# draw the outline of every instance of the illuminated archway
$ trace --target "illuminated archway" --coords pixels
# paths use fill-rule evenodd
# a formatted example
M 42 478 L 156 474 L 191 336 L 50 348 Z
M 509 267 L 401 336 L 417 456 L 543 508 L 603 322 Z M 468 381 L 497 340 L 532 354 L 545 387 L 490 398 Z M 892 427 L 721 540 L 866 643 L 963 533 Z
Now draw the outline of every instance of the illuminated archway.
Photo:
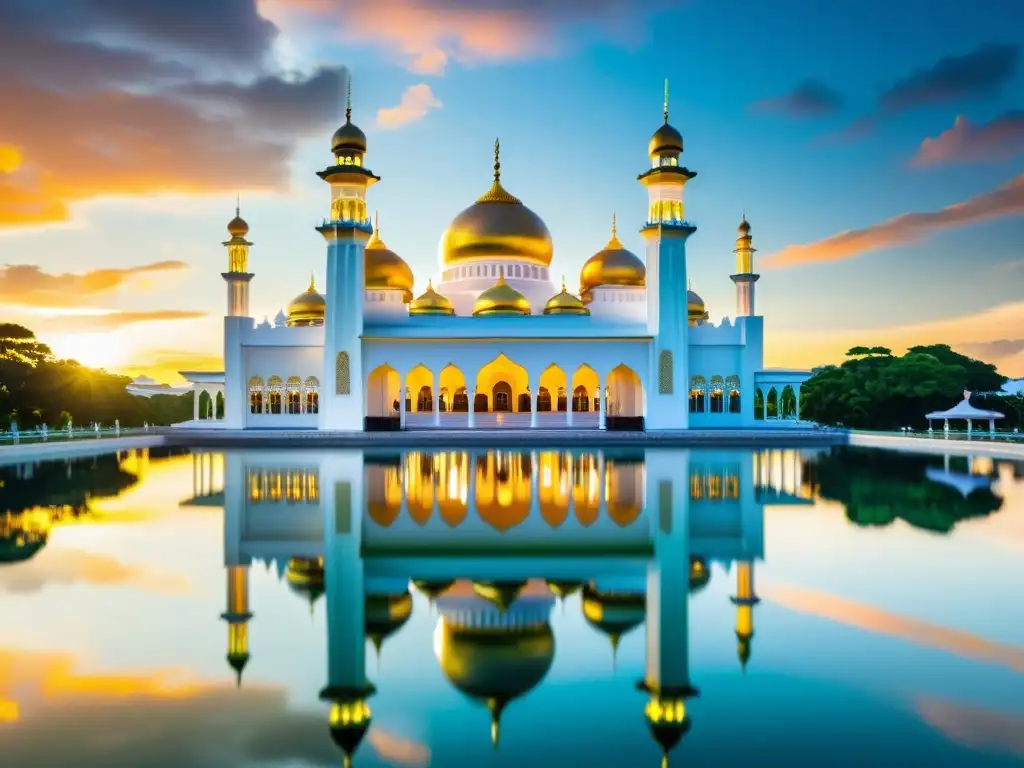
M 464 413 L 468 412 L 468 399 L 466 391 L 466 382 L 465 377 L 461 370 L 453 364 L 451 362 L 440 371 L 439 378 L 440 411 L 445 412 L 459 412 Z
M 404 458 L 403 477 L 406 502 L 410 517 L 420 526 L 424 525 L 428 522 L 433 510 L 434 496 L 434 475 L 433 454 L 421 452 L 410 452 Z
M 572 483 L 572 495 L 576 518 L 584 526 L 588 526 L 594 523 L 598 519 L 602 486 L 600 474 L 600 467 L 597 455 L 590 453 L 576 455 L 573 460 Z
M 407 395 L 407 401 L 406 408 L 407 412 L 432 412 L 434 407 L 434 375 L 425 365 L 420 364 L 410 370 L 406 377 L 405 384 Z
M 401 509 L 402 491 L 400 474 L 402 469 L 397 465 L 370 464 L 366 468 L 368 514 L 375 523 L 383 527 L 389 527 L 397 518 Z
M 624 365 L 619 365 L 610 372 L 608 379 L 608 392 L 607 415 L 615 417 L 637 418 L 643 416 L 643 403 L 644 395 L 642 385 L 638 374 L 632 369 Z
M 564 394 L 568 385 L 567 374 L 557 365 L 553 363 L 541 372 L 539 380 L 538 412 L 547 412 L 564 410 L 565 404 Z M 562 399 L 558 400 L 561 392 Z
M 468 507 L 470 460 L 467 452 L 443 452 L 436 456 L 437 465 L 435 474 L 437 503 L 440 517 L 451 527 L 456 527 L 466 518 Z
M 538 457 L 538 487 L 539 505 L 541 516 L 551 527 L 556 528 L 564 523 L 568 515 L 571 490 L 571 472 L 570 455 L 564 452 L 550 451 L 540 453 Z
M 527 393 L 529 384 L 527 370 L 504 355 L 501 354 L 482 368 L 477 375 L 476 386 L 477 397 L 475 410 L 499 411 L 499 405 L 503 408 L 507 397 L 507 411 L 514 411 L 519 404 L 519 395 Z M 500 403 L 496 403 L 496 396 L 500 393 L 504 393 Z
M 609 518 L 619 526 L 624 527 L 633 523 L 641 513 L 643 506 L 644 482 L 644 466 L 642 461 L 617 461 L 608 458 L 604 465 L 606 506 Z
M 370 417 L 398 417 L 399 407 L 400 377 L 396 370 L 385 364 L 371 371 L 367 380 L 366 405 L 366 415 Z
M 571 408 L 575 412 L 598 411 L 599 381 L 597 373 L 590 366 L 583 364 L 573 374 L 570 388 L 572 396 Z
M 523 522 L 529 516 L 531 499 L 529 454 L 521 454 L 517 452 L 491 450 L 486 454 L 477 457 L 475 472 L 475 500 L 478 514 L 482 520 L 501 532 L 507 531 Z

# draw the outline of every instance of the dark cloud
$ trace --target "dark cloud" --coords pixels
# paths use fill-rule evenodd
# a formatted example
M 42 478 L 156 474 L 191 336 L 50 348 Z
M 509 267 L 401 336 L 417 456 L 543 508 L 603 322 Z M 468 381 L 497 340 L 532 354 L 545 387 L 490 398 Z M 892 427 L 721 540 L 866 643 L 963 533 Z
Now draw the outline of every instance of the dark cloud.
M 1020 49 L 1011 45 L 986 44 L 965 55 L 944 57 L 930 67 L 918 71 L 896 82 L 879 97 L 879 108 L 881 112 L 889 114 L 925 105 L 950 102 L 967 98 L 989 97 L 995 95 L 1001 86 L 1010 80 L 1016 71 Z
M 1009 111 L 987 123 L 974 123 L 962 115 L 957 117 L 953 126 L 934 138 L 925 138 L 910 165 L 923 166 L 952 163 L 977 162 L 991 162 L 1009 159 L 1019 154 L 1024 154 L 1024 111 Z
M 115 269 L 97 269 L 82 273 L 49 274 L 36 265 L 8 265 L 0 269 L 0 303 L 19 306 L 56 307 L 88 306 L 94 304 L 96 300 L 125 285 L 134 279 L 147 274 L 186 270 L 187 266 L 183 261 L 169 260 L 134 267 Z
M 813 117 L 832 114 L 838 111 L 843 103 L 842 95 L 819 80 L 807 79 L 798 84 L 793 90 L 781 96 L 762 100 L 752 105 L 753 111 L 781 113 L 797 117 Z
M 287 190 L 290 160 L 296 137 L 322 132 L 326 138 L 340 119 L 345 72 L 341 67 L 322 68 L 308 74 L 273 71 L 265 62 L 277 28 L 256 13 L 254 0 L 139 2 L 132 0 L 57 0 L 45 3 L 12 0 L 0 30 L 0 202 L 0 226 L 33 224 L 66 219 L 70 203 L 108 195 L 130 196 L 164 192 L 203 193 L 254 189 Z
M 1018 339 L 1003 339 L 965 343 L 960 346 L 969 354 L 985 360 L 996 359 L 1015 355 L 1024 351 L 1024 338 Z

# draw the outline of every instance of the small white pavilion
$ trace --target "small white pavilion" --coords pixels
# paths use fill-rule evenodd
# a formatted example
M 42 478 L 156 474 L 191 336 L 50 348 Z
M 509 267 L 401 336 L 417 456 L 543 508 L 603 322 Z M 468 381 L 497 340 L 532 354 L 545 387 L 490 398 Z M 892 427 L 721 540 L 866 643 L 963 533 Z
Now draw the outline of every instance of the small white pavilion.
M 967 433 L 971 434 L 974 420 L 987 420 L 989 425 L 989 434 L 995 433 L 995 420 L 1005 418 L 1003 413 L 976 408 L 970 404 L 971 391 L 964 391 L 964 399 L 952 408 L 945 411 L 938 411 L 925 414 L 929 424 L 929 431 L 933 431 L 931 424 L 933 420 L 943 420 L 943 431 L 949 432 L 949 420 L 965 420 L 967 424 Z

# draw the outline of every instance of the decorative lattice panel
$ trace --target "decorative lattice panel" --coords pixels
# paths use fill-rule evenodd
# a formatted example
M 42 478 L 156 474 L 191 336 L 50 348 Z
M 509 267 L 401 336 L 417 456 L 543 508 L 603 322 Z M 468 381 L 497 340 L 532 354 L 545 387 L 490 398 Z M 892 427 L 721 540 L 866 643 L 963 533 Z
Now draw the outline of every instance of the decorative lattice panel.
M 658 382 L 659 394 L 673 394 L 674 390 L 673 369 L 673 364 L 672 351 L 665 350 L 660 353 L 659 360 Z
M 351 384 L 350 361 L 349 354 L 343 351 L 338 353 L 336 363 L 336 395 L 347 395 L 351 394 Z

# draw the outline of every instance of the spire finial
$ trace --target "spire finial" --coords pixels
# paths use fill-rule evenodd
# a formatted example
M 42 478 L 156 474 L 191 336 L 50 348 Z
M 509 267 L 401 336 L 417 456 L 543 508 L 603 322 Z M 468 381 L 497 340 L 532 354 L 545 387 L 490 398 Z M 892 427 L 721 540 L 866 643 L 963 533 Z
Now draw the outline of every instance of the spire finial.
M 688 279 L 688 290 L 692 290 L 692 279 Z
M 379 209 L 376 209 L 374 219 L 374 233 L 379 235 Z
M 499 278 L 496 284 L 500 285 L 504 284 L 504 266 L 499 264 Z
M 240 193 L 236 193 L 236 217 L 240 216 Z
M 428 278 L 428 282 L 427 291 L 433 291 L 432 278 Z
M 496 184 L 500 184 L 500 139 L 496 138 L 494 146 L 494 181 Z
M 316 290 L 315 285 L 315 274 L 311 271 L 310 277 L 310 281 L 309 286 L 307 290 L 309 292 L 313 292 Z
M 561 276 L 561 292 L 563 293 L 567 293 L 566 280 L 566 279 L 564 272 Z
M 351 123 L 351 113 L 352 109 L 351 102 L 351 74 L 347 72 L 346 83 L 346 110 L 345 114 L 346 118 L 346 123 Z
M 667 77 L 664 82 L 664 90 L 663 113 L 665 123 L 668 124 L 669 114 L 669 82 Z
M 617 237 L 617 219 L 616 212 L 613 211 L 612 218 L 612 222 L 611 233 L 613 238 Z

